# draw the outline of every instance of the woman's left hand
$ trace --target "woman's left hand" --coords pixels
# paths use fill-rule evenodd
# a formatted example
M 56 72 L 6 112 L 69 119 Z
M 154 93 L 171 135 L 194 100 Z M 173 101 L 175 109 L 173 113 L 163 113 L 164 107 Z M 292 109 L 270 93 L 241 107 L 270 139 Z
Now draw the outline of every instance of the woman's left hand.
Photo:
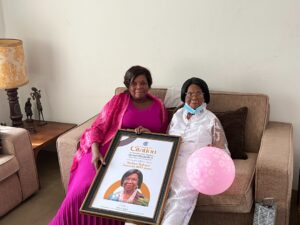
M 138 127 L 134 129 L 134 130 L 136 134 L 140 134 L 146 132 L 150 132 L 148 133 L 152 132 L 148 129 L 141 126 Z

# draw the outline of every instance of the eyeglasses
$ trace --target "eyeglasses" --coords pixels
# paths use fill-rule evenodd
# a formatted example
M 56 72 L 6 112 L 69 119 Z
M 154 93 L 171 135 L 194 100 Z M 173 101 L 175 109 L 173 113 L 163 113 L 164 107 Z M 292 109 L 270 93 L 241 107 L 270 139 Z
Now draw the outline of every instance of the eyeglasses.
M 203 97 L 204 93 L 200 92 L 188 92 L 186 93 L 185 93 L 187 97 L 191 98 L 192 96 L 199 97 Z

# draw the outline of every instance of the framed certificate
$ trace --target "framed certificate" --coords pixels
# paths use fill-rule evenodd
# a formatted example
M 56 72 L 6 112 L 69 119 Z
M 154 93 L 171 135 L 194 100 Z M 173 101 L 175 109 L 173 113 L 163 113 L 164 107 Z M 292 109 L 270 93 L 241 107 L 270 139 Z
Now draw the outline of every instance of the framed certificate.
M 155 224 L 159 224 L 163 212 L 163 208 L 166 200 L 175 162 L 180 141 L 180 137 L 153 133 L 148 133 L 136 134 L 135 132 L 124 130 L 119 130 L 112 141 L 106 156 L 106 166 L 101 166 L 91 186 L 81 207 L 80 212 L 86 214 L 98 216 L 114 218 L 126 221 L 130 221 L 138 223 Z

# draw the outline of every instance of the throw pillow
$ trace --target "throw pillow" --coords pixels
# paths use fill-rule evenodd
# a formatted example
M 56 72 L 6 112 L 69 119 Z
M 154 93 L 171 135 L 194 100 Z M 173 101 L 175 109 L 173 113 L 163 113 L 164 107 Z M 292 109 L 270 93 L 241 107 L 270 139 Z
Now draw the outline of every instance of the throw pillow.
M 167 108 L 167 110 L 169 122 L 170 123 L 173 116 L 175 112 L 179 109 L 183 107 L 183 104 L 182 104 L 177 107 L 171 107 Z
M 247 159 L 248 157 L 246 153 L 245 152 L 245 128 L 248 109 L 247 107 L 243 107 L 234 111 L 220 112 L 214 112 L 220 121 L 222 125 L 227 139 L 228 145 L 229 151 L 230 149 L 232 159 Z
M 169 124 L 172 118 L 174 113 L 175 113 L 176 109 L 176 107 L 171 107 L 166 109 L 168 114 L 168 120 L 169 120 L 168 122 Z

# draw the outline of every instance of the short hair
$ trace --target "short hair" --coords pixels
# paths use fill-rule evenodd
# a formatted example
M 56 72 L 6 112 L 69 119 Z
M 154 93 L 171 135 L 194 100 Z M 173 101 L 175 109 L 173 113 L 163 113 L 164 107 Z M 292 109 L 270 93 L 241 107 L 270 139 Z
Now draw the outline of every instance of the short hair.
M 121 186 L 123 186 L 123 184 L 126 178 L 131 175 L 133 174 L 137 174 L 138 176 L 138 188 L 140 188 L 143 182 L 143 175 L 141 171 L 137 169 L 133 169 L 129 170 L 122 176 L 121 181 Z
M 152 77 L 150 72 L 147 68 L 137 65 L 138 66 L 133 66 L 130 68 L 128 70 L 125 74 L 124 78 L 124 82 L 123 83 L 128 89 L 131 83 L 137 76 L 141 75 L 145 75 L 145 76 L 147 80 L 148 85 L 151 89 L 152 81 Z
M 204 95 L 204 100 L 207 105 L 210 101 L 210 94 L 209 89 L 205 81 L 201 79 L 196 77 L 193 77 L 187 80 L 186 80 L 182 86 L 181 91 L 181 98 L 182 102 L 185 102 L 186 94 L 187 91 L 189 86 L 192 84 L 198 85 L 202 91 Z

